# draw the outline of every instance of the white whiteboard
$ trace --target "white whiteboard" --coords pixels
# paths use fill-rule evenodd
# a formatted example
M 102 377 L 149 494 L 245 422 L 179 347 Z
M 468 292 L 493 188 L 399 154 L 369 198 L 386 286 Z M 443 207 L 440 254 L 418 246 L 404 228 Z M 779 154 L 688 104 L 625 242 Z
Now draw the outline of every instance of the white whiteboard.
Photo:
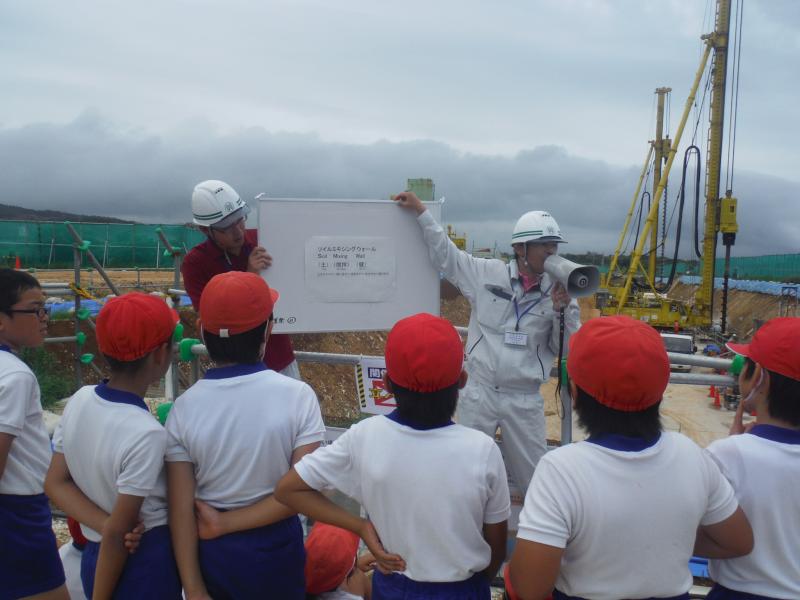
M 431 265 L 420 227 L 414 214 L 387 200 L 277 199 L 261 197 L 259 201 L 258 240 L 273 257 L 273 265 L 262 274 L 281 295 L 275 309 L 274 333 L 299 333 L 345 331 L 388 330 L 400 319 L 419 312 L 440 313 L 440 281 L 438 273 Z M 441 210 L 441 203 L 425 203 L 438 222 Z

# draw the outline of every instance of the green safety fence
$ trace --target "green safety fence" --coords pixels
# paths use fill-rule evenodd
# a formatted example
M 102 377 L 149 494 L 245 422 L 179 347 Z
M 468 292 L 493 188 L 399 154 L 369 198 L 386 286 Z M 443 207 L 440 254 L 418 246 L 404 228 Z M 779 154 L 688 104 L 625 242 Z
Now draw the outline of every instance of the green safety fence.
M 735 279 L 792 282 L 800 282 L 800 254 L 781 254 L 750 257 L 732 257 L 730 261 L 730 278 Z M 716 276 L 721 277 L 724 272 L 724 259 L 717 259 L 715 263 Z
M 780 255 L 771 255 L 744 257 L 731 257 L 729 275 L 731 279 L 800 283 L 800 254 L 784 254 Z M 678 260 L 676 266 L 676 275 L 681 276 L 686 275 L 699 276 L 701 266 L 700 261 L 690 261 Z M 657 275 L 662 278 L 668 276 L 673 263 L 669 260 L 663 261 L 659 260 Z M 724 275 L 724 258 L 717 258 L 715 262 L 715 276 L 719 278 Z M 602 274 L 607 272 L 607 266 L 602 265 L 598 266 Z M 627 257 L 619 261 L 624 268 L 628 263 Z
M 731 257 L 729 275 L 731 279 L 746 280 L 800 282 L 800 254 L 784 254 L 744 257 Z M 700 275 L 700 261 L 678 261 L 676 268 L 676 275 Z M 716 258 L 715 263 L 715 277 L 723 277 L 725 265 L 724 258 Z M 671 262 L 666 260 L 660 272 L 666 275 L 671 267 Z
M 71 223 L 83 240 L 90 242 L 89 248 L 104 268 L 170 268 L 173 264 L 172 259 L 165 255 L 165 248 L 159 238 L 156 230 L 160 228 L 174 249 L 185 252 L 205 239 L 202 233 L 188 226 L 175 225 L 101 223 Z M 0 260 L 7 266 L 15 266 L 17 257 L 22 268 L 68 268 L 74 265 L 73 250 L 74 242 L 63 222 L 37 221 L 0 221 Z

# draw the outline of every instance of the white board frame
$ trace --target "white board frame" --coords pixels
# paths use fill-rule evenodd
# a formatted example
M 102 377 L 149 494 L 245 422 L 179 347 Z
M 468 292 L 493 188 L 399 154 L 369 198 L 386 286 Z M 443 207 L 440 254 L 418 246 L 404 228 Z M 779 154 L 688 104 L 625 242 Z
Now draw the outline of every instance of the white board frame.
M 440 279 L 437 270 L 431 265 L 427 248 L 415 215 L 390 200 L 266 198 L 262 196 L 258 199 L 258 229 L 259 241 L 273 257 L 273 265 L 261 274 L 281 294 L 275 308 L 273 333 L 316 333 L 323 332 L 389 330 L 399 319 L 420 312 L 440 315 Z M 393 240 L 395 257 L 395 288 L 390 297 L 374 302 L 326 302 L 313 299 L 306 288 L 306 241 L 321 236 L 361 238 L 384 237 Z M 424 203 L 436 220 L 440 220 L 441 202 Z

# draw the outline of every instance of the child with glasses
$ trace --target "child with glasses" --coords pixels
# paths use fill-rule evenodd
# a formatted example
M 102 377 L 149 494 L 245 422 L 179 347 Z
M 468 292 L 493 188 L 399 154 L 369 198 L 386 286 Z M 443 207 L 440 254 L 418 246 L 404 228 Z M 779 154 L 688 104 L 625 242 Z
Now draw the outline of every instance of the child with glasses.
M 52 527 L 52 518 L 48 500 L 44 493 L 44 481 L 51 455 L 50 441 L 43 420 L 39 386 L 34 374 L 18 355 L 23 348 L 36 348 L 44 342 L 48 323 L 48 312 L 44 305 L 45 297 L 38 281 L 27 273 L 10 269 L 0 269 L 0 533 L 0 596 L 14 598 L 30 596 L 45 599 L 67 599 L 65 577 Z

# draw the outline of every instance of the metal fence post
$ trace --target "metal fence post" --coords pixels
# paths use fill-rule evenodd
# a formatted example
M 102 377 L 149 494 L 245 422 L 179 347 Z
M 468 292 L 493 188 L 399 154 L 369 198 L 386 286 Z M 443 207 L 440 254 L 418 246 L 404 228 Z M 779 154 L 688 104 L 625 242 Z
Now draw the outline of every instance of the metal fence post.
M 156 231 L 156 232 L 161 242 L 169 253 L 172 255 L 174 272 L 173 285 L 174 288 L 180 288 L 181 278 L 180 267 L 181 267 L 183 251 L 172 246 L 160 226 Z
M 173 341 L 172 343 L 173 349 L 170 365 L 165 375 L 165 396 L 168 401 L 173 402 L 179 393 L 179 382 L 178 371 L 179 367 L 177 349 Z M 173 308 L 173 303 L 171 298 L 168 295 L 165 300 L 168 307 L 171 309 Z
M 111 291 L 118 296 L 120 295 L 119 289 L 113 283 L 103 267 L 88 247 L 84 250 L 90 261 L 100 274 Z M 77 245 L 81 246 L 83 245 L 83 241 L 78 233 L 72 225 L 68 221 L 65 224 L 70 234 Z M 76 274 L 76 284 L 79 284 L 79 272 L 80 268 L 78 265 L 78 271 Z
M 81 279 L 81 251 L 76 243 L 73 249 L 74 273 L 74 279 L 76 288 L 80 289 Z M 75 369 L 77 388 L 81 388 L 83 384 L 82 371 L 81 355 L 79 345 L 75 343 Z M 79 293 L 73 294 L 74 299 L 75 311 L 73 317 L 76 338 L 80 331 L 80 320 L 77 315 L 80 309 L 81 299 Z

